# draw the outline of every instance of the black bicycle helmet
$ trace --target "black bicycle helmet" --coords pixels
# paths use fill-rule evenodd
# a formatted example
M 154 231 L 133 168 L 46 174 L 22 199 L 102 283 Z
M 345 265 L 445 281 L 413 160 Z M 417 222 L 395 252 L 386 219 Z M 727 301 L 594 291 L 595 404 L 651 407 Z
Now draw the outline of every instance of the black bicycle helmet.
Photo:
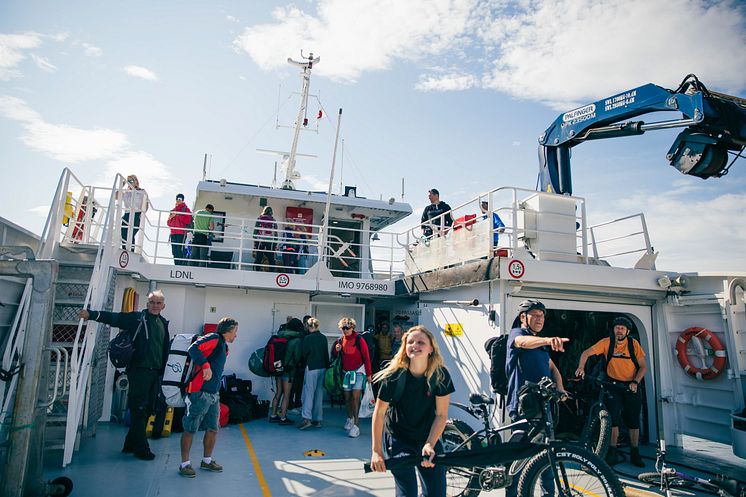
M 546 308 L 544 304 L 540 301 L 531 299 L 523 300 L 519 305 L 519 315 L 523 313 L 527 313 L 531 311 L 536 309 L 541 310 L 546 315 Z
M 612 320 L 612 328 L 617 325 L 621 325 L 627 327 L 628 331 L 632 331 L 633 327 L 633 325 L 632 321 L 628 318 L 624 316 L 618 316 Z

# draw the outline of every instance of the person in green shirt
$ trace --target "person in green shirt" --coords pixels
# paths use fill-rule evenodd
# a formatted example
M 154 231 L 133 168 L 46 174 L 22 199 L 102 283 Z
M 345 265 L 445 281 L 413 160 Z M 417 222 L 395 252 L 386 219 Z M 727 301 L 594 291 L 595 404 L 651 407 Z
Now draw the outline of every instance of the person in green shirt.
M 192 266 L 197 266 L 206 267 L 210 242 L 209 236 L 214 231 L 214 220 L 213 216 L 214 208 L 212 204 L 207 204 L 205 208 L 197 211 L 194 215 L 194 232 L 191 247 L 191 253 L 190 257 Z

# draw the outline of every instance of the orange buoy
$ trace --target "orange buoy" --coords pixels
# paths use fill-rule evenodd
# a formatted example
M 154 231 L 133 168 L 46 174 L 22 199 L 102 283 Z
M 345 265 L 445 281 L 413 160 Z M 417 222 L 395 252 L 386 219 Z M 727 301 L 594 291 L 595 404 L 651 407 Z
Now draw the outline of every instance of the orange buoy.
M 706 328 L 700 327 L 690 327 L 682 332 L 677 340 L 676 349 L 677 358 L 681 366 L 687 374 L 695 377 L 699 380 L 708 380 L 713 379 L 720 375 L 725 368 L 726 364 L 726 353 L 725 348 L 715 334 Z M 703 367 L 699 368 L 692 365 L 686 350 L 690 340 L 695 337 L 704 340 L 712 349 L 714 353 L 714 359 L 713 364 L 709 367 Z

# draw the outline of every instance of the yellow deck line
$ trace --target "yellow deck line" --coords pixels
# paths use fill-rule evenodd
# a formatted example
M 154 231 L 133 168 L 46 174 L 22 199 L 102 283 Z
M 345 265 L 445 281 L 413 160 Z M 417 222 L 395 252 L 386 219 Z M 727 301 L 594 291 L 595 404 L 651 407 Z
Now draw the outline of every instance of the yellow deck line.
M 259 462 L 246 430 L 243 424 L 240 424 L 239 426 L 254 468 L 262 493 L 263 497 L 271 497 L 271 493 L 259 464 Z

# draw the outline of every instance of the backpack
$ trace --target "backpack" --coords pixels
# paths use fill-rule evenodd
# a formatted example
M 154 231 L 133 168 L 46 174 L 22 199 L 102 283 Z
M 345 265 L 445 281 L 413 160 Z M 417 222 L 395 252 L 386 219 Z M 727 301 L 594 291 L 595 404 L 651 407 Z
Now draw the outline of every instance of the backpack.
M 276 222 L 268 218 L 264 218 L 264 216 L 260 216 L 257 221 L 255 235 L 259 237 L 270 238 L 275 235 L 276 227 Z
M 135 350 L 134 342 L 142 326 L 142 318 L 134 334 L 131 337 L 128 330 L 122 330 L 117 334 L 115 338 L 110 341 L 108 349 L 109 358 L 114 367 L 118 369 L 129 367 Z
M 372 366 L 377 362 L 375 359 L 377 346 L 374 334 L 369 331 L 365 331 L 358 334 L 358 341 L 361 337 L 366 342 L 368 349 L 370 361 Z M 355 342 L 358 346 L 359 349 L 359 342 Z
M 503 396 L 507 395 L 508 379 L 506 372 L 507 347 L 508 335 L 508 334 L 492 337 L 486 341 L 484 346 L 490 358 L 491 363 L 490 368 L 490 379 L 492 390 L 496 393 Z
M 161 383 L 161 389 L 167 405 L 170 407 L 186 407 L 185 398 L 187 394 L 187 388 L 198 372 L 188 353 L 189 347 L 203 335 L 197 334 L 176 334 L 172 340 L 166 365 Z M 216 347 L 207 358 L 208 363 L 221 348 Z
M 330 396 L 335 397 L 343 395 L 343 391 L 342 354 L 340 353 L 335 357 L 330 366 L 326 371 L 324 377 L 323 386 Z
M 640 369 L 638 360 L 634 350 L 633 339 L 628 336 L 627 338 L 628 352 L 629 358 L 633 363 L 635 367 L 635 377 Z M 606 360 L 606 366 L 604 370 L 606 373 L 611 359 L 612 359 L 615 347 L 615 337 L 611 335 L 607 353 Z
M 264 369 L 264 365 L 263 361 L 265 348 L 263 347 L 254 351 L 251 355 L 248 364 L 250 371 L 256 375 L 262 377 L 268 377 L 270 376 L 266 370 Z
M 289 340 L 286 338 L 279 337 L 278 335 L 272 335 L 268 341 L 264 349 L 263 362 L 264 369 L 269 375 L 276 376 L 280 375 L 286 371 L 285 357 Z

